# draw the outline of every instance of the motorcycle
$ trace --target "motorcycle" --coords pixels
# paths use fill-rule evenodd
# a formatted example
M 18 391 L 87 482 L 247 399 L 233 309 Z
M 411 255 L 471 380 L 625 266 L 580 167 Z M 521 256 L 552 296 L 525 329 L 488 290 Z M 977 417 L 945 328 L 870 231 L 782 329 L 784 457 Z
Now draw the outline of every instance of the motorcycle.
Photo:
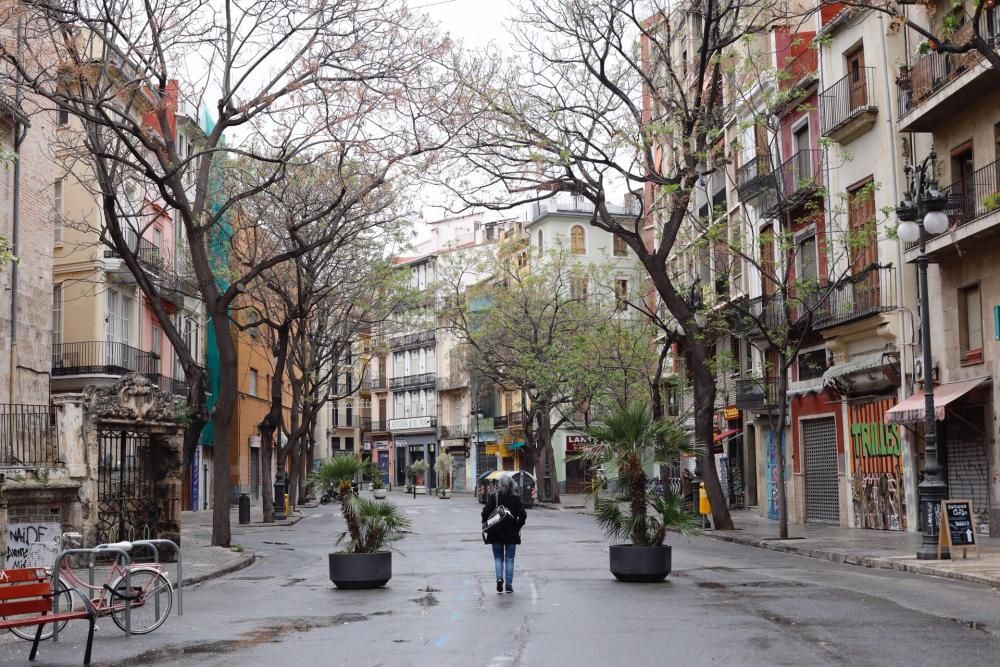
M 335 496 L 333 488 L 328 486 L 323 489 L 320 495 L 319 503 L 324 505 L 329 503 L 334 500 Z

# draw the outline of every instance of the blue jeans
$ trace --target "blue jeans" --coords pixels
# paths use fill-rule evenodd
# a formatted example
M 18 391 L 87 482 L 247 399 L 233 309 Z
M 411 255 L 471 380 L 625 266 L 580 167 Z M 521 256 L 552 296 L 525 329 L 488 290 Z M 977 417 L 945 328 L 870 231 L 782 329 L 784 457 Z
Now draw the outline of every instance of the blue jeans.
M 503 579 L 508 587 L 512 586 L 513 575 L 514 571 L 514 561 L 516 550 L 516 544 L 493 544 L 492 547 L 495 563 L 496 579 Z

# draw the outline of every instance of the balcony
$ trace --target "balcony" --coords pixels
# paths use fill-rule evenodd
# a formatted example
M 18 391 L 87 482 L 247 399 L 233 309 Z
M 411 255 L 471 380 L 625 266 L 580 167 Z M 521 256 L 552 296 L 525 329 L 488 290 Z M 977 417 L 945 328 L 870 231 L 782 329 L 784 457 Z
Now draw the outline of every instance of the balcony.
M 375 420 L 367 419 L 362 421 L 362 429 L 367 432 L 389 432 L 388 422 L 384 420 Z
M 8 404 L 0 404 L 0 467 L 50 467 L 62 463 L 58 445 L 58 440 L 55 436 L 54 416 L 50 405 Z
M 440 439 L 463 439 L 469 437 L 469 431 L 467 427 L 463 425 L 445 425 L 440 427 Z
M 748 199 L 759 193 L 761 189 L 769 186 L 773 187 L 771 178 L 774 172 L 768 155 L 755 157 L 738 168 L 736 176 L 737 190 L 742 199 Z
M 493 418 L 493 425 L 495 430 L 514 428 L 522 425 L 524 416 L 522 412 L 514 412 L 506 415 L 497 416 Z
M 818 330 L 839 326 L 894 310 L 897 306 L 895 272 L 895 267 L 872 264 L 828 290 L 824 290 L 826 299 L 815 315 L 813 327 Z
M 1000 72 L 994 71 L 976 50 L 960 54 L 941 53 L 932 51 L 916 60 L 908 72 L 902 70 L 896 81 L 898 97 L 900 131 L 933 131 L 939 124 L 946 123 L 968 106 L 977 102 L 983 91 L 995 89 L 1000 83 Z M 982 12 L 980 34 L 995 49 L 1000 49 L 1000 6 Z M 955 34 L 950 41 L 954 44 L 965 43 L 973 35 L 973 25 L 970 18 Z
M 778 402 L 778 380 L 774 378 L 742 378 L 736 380 L 735 399 L 735 404 L 738 409 L 756 411 L 770 411 L 776 409 Z
M 366 377 L 360 381 L 359 386 L 359 391 L 362 393 L 371 393 L 372 389 L 373 383 L 371 379 Z
M 422 373 L 424 374 L 413 375 L 391 378 L 389 381 L 389 389 L 394 390 L 398 390 L 411 388 L 432 387 L 436 385 L 436 373 Z
M 360 428 L 362 424 L 361 416 L 353 415 L 349 417 L 339 415 L 338 412 L 334 411 L 330 426 L 331 429 L 351 429 Z
M 152 352 L 145 352 L 124 343 L 104 341 L 88 341 L 52 345 L 52 366 L 53 388 L 56 392 L 77 390 L 88 384 L 97 384 L 92 377 L 85 381 L 78 379 L 83 376 L 107 376 L 105 384 L 129 373 L 139 373 L 145 376 L 164 392 L 186 397 L 188 389 L 186 382 L 159 373 L 160 358 Z
M 967 177 L 953 183 L 942 191 L 947 197 L 948 203 L 945 210 L 950 220 L 949 229 L 942 234 L 928 235 L 926 244 L 928 255 L 933 259 L 956 252 L 959 242 L 973 239 L 982 240 L 1000 230 L 1000 159 L 974 172 Z M 907 261 L 915 261 L 918 242 L 906 244 L 906 253 Z
M 164 261 L 160 252 L 160 248 L 145 238 L 137 237 L 135 230 L 127 229 L 125 233 L 125 241 L 141 266 L 154 275 L 158 275 L 164 267 Z M 115 249 L 105 249 L 103 257 L 121 259 L 121 255 Z
M 391 339 L 389 343 L 392 350 L 397 351 L 433 345 L 436 337 L 436 332 L 432 330 L 414 333 Z
M 772 216 L 791 210 L 816 193 L 823 183 L 823 151 L 818 149 L 805 149 L 797 152 L 774 171 L 760 191 L 759 208 L 765 216 Z
M 820 105 L 822 135 L 830 138 L 842 144 L 846 144 L 864 133 L 874 125 L 877 114 L 875 87 L 876 75 L 874 67 L 864 67 L 855 72 L 850 73 L 820 93 L 819 97 Z
M 531 203 L 529 218 L 532 223 L 546 215 L 553 214 L 576 215 L 593 215 L 595 208 L 593 203 L 584 197 L 561 194 L 541 201 Z M 605 207 L 611 216 L 634 217 L 643 213 L 639 201 L 633 201 L 626 205 L 605 202 Z
M 383 376 L 379 377 L 375 377 L 371 379 L 371 383 L 372 391 L 383 391 L 387 390 L 388 386 L 388 379 Z

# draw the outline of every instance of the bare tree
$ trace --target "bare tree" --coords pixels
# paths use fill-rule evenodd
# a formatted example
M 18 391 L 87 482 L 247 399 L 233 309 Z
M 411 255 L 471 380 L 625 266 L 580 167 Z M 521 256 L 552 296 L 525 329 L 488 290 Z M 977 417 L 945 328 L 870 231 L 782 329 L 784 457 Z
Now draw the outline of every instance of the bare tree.
M 494 53 L 469 63 L 465 73 L 484 113 L 455 163 L 475 165 L 475 175 L 448 181 L 461 200 L 500 207 L 553 196 L 557 191 L 572 192 L 594 205 L 590 224 L 614 234 L 629 246 L 648 275 L 650 285 L 673 319 L 670 331 L 682 331 L 689 346 L 694 386 L 695 440 L 702 445 L 701 466 L 716 528 L 733 528 L 711 453 L 716 387 L 708 355 L 708 346 L 687 291 L 673 280 L 666 264 L 687 219 L 695 187 L 714 155 L 725 151 L 718 141 L 726 117 L 735 113 L 737 100 L 724 94 L 724 75 L 734 45 L 776 24 L 794 20 L 786 3 L 769 0 L 711 0 L 707 2 L 528 0 L 519 26 L 519 58 L 510 63 Z M 639 192 L 642 202 L 623 208 L 614 201 L 616 192 Z
M 265 272 L 327 243 L 339 233 L 339 221 L 388 191 L 402 189 L 463 124 L 469 107 L 439 64 L 449 57 L 451 44 L 404 7 L 392 1 L 330 0 L 262 0 L 247 6 L 228 0 L 168 0 L 158 3 L 123 0 L 52 3 L 45 0 L 26 0 L 3 20 L 24 22 L 27 46 L 19 53 L 3 49 L 4 79 L 32 90 L 50 105 L 67 111 L 81 124 L 81 154 L 98 186 L 105 238 L 121 256 L 154 309 L 190 383 L 193 427 L 206 420 L 204 374 L 162 306 L 157 285 L 145 275 L 126 239 L 131 219 L 121 195 L 129 182 L 170 211 L 183 228 L 196 281 L 219 344 L 221 375 L 212 419 L 215 433 L 213 545 L 229 545 L 229 443 L 236 390 L 235 349 L 229 331 L 229 309 L 241 292 Z M 336 169 L 328 188 L 333 195 L 284 232 L 292 239 L 323 221 L 326 233 L 314 234 L 309 242 L 284 247 L 244 271 L 221 277 L 214 269 L 213 245 L 237 207 L 277 183 L 297 177 L 297 157 L 322 153 Z M 214 127 L 192 153 L 181 154 L 173 132 L 174 110 L 179 101 L 210 109 L 217 117 Z M 212 169 L 223 169 L 223 178 L 212 180 Z

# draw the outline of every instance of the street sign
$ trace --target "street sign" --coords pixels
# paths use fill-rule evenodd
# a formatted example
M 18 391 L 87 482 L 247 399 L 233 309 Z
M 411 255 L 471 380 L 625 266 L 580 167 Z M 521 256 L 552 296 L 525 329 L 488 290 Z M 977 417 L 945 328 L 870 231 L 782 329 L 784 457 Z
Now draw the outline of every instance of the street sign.
M 977 541 L 975 518 L 971 500 L 959 499 L 947 499 L 942 501 L 940 535 L 938 549 L 938 556 L 940 560 L 943 547 L 961 547 L 963 551 L 963 558 L 967 558 L 967 549 L 971 547 L 976 549 L 977 558 L 982 559 Z

